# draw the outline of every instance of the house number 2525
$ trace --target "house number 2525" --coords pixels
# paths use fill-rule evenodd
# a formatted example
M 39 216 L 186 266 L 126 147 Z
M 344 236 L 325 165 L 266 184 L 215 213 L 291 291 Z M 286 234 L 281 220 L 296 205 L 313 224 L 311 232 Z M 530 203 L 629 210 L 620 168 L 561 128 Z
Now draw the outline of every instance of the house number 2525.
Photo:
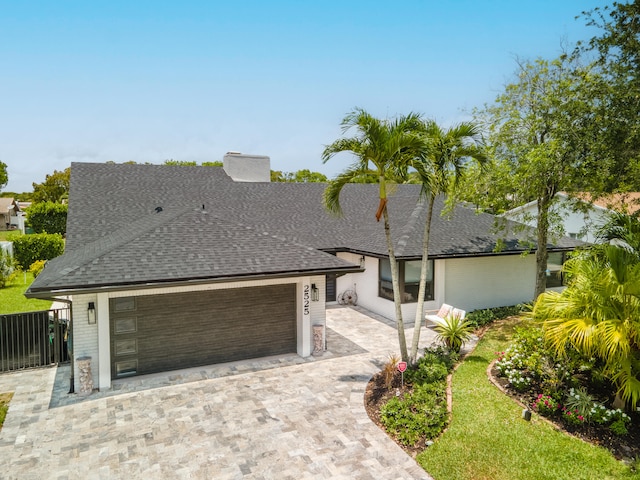
M 304 285 L 303 288 L 303 313 L 305 316 L 310 314 L 310 286 L 308 285 Z

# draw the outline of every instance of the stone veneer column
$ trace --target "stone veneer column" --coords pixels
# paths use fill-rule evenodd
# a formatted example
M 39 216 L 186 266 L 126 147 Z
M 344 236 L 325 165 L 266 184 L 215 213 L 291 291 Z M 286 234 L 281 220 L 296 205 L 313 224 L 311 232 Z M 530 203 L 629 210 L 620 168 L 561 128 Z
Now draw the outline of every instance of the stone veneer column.
M 93 389 L 93 382 L 91 368 L 91 357 L 79 357 L 76 361 L 77 366 L 79 374 L 79 380 L 80 388 L 79 395 L 88 395 L 92 393 Z
M 324 327 L 321 325 L 313 325 L 313 337 L 314 347 L 312 355 L 319 356 L 323 354 L 324 347 L 323 342 L 323 333 Z

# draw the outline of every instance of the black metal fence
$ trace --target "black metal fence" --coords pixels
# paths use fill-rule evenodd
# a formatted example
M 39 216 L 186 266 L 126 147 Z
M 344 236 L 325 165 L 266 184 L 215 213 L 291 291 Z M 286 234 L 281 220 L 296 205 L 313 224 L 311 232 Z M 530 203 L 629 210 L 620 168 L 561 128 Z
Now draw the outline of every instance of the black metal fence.
M 48 366 L 68 362 L 70 358 L 70 333 L 69 326 L 70 308 L 57 309 L 42 311 L 0 315 L 0 372 L 4 372 L 36 367 Z

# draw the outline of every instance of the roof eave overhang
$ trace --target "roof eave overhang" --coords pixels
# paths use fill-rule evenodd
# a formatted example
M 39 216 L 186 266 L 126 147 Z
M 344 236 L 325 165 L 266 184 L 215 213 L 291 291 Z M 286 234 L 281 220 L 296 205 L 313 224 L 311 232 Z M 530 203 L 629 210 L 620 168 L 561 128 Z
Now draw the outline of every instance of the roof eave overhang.
M 49 289 L 44 288 L 35 290 L 29 289 L 23 294 L 28 298 L 55 299 L 61 296 L 65 296 L 77 294 L 83 294 L 106 293 L 116 291 L 126 291 L 189 286 L 247 281 L 305 277 L 309 276 L 333 274 L 361 273 L 365 270 L 355 265 L 354 266 L 326 269 L 266 273 L 262 274 L 251 274 L 214 277 L 191 278 L 176 280 L 153 280 L 138 282 L 81 286 L 62 286 Z

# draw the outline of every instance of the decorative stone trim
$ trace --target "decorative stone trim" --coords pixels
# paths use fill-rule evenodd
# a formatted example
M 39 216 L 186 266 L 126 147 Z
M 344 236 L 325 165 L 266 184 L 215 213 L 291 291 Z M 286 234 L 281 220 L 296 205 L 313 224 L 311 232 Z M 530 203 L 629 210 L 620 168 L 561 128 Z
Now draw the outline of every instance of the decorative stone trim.
M 79 385 L 80 383 L 79 395 L 90 395 L 93 390 L 93 382 L 91 368 L 91 362 L 92 358 L 88 356 L 83 357 L 76 358 L 76 362 L 79 374 Z

